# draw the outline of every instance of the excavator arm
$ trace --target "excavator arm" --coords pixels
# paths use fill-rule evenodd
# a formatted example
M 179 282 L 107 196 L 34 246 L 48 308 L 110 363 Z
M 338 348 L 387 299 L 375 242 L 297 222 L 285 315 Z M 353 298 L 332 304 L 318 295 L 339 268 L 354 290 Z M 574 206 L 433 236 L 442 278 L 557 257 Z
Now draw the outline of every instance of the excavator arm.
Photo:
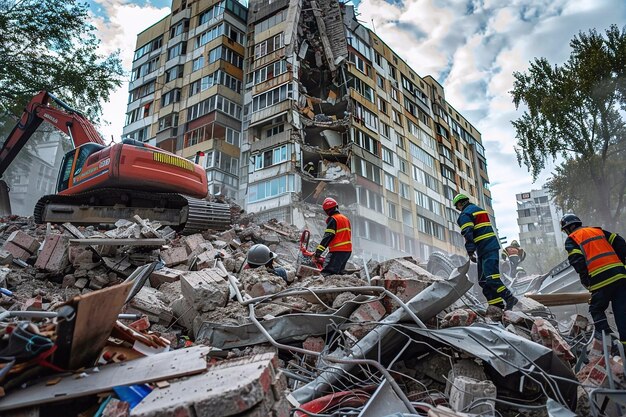
M 69 136 L 73 142 L 75 147 L 88 143 L 96 143 L 104 146 L 104 142 L 92 124 L 80 113 L 46 91 L 42 91 L 33 97 L 26 107 L 20 119 L 0 149 L 0 179 L 6 170 L 44 120 Z M 0 180 L 0 216 L 11 214 L 11 210 L 8 186 L 4 181 Z M 57 107 L 50 106 L 50 101 L 54 102 Z

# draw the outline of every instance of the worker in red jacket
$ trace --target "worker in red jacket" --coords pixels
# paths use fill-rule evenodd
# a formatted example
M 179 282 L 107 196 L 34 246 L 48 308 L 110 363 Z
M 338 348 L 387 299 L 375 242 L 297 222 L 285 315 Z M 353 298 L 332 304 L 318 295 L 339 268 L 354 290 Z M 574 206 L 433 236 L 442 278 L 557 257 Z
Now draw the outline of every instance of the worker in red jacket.
M 339 274 L 342 273 L 351 255 L 352 250 L 351 231 L 351 227 L 349 219 L 338 211 L 338 202 L 332 198 L 326 198 L 323 203 L 322 207 L 328 216 L 326 223 L 326 228 L 320 244 L 316 247 L 315 257 L 320 258 L 322 254 L 328 247 L 328 254 L 325 259 L 324 266 L 321 272 L 324 276 Z

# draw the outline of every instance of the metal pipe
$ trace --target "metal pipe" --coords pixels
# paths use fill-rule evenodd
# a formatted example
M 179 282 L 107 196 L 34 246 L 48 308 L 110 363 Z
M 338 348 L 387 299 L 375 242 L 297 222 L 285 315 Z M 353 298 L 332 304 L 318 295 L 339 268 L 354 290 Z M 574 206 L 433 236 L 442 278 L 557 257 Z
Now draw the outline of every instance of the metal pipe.
M 312 293 L 316 294 L 339 293 L 347 292 L 358 293 L 376 292 L 380 293 L 384 293 L 398 303 L 401 307 L 420 328 L 426 329 L 426 326 L 408 306 L 394 294 L 383 287 L 373 286 L 364 286 L 360 287 L 344 287 L 322 288 L 318 288 L 300 289 L 296 288 L 292 290 L 286 290 L 279 293 L 269 295 L 260 297 L 252 298 L 241 303 L 244 305 L 248 305 L 276 298 L 280 298 L 293 295 L 304 295 Z
M 417 413 L 410 401 L 389 373 L 380 363 L 373 360 L 365 359 L 343 359 L 330 356 L 326 356 L 324 359 L 328 361 L 343 364 L 369 365 L 379 370 L 387 380 L 392 388 L 408 409 L 415 413 Z M 256 318 L 253 304 L 249 304 L 249 318 L 264 335 L 272 345 L 279 349 L 291 351 L 313 356 L 320 357 L 321 353 L 301 348 L 282 344 L 273 339 L 272 337 Z

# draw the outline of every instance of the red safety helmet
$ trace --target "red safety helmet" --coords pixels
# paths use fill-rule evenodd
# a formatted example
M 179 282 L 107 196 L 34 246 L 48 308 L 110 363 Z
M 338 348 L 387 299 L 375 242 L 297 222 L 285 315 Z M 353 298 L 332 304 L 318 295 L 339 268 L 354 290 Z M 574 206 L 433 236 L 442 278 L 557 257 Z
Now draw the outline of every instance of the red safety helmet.
M 338 205 L 337 201 L 332 198 L 326 198 L 323 202 L 322 207 L 324 211 L 328 211 L 332 209 L 333 208 L 338 207 Z

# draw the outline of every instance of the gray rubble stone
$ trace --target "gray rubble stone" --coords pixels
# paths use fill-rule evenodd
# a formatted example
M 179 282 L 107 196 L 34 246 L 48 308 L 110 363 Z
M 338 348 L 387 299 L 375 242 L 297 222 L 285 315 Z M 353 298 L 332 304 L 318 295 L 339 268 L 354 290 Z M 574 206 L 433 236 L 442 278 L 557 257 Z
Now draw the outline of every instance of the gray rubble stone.
M 181 290 L 184 297 L 194 308 L 197 312 L 205 312 L 213 310 L 218 307 L 222 307 L 226 305 L 229 295 L 229 290 L 226 278 L 222 272 L 218 269 L 206 269 L 199 271 L 189 272 L 181 277 Z

